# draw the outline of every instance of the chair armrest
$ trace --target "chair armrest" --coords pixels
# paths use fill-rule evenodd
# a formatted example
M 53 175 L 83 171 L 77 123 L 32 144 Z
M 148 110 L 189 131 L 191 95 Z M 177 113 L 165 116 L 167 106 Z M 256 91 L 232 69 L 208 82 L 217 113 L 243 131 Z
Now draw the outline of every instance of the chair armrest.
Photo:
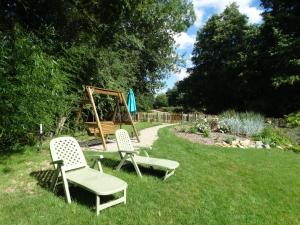
M 60 167 L 64 165 L 64 164 L 63 160 L 57 160 L 50 163 L 51 164 L 56 165 Z
M 92 167 L 93 169 L 97 163 L 98 167 L 98 170 L 101 172 L 103 172 L 102 164 L 101 163 L 101 159 L 105 158 L 104 157 L 103 155 L 98 155 L 96 159 L 95 159 L 93 164 Z
M 130 154 L 139 154 L 139 151 L 135 150 L 136 151 L 123 150 L 119 150 L 120 152 Z
M 143 148 L 141 149 L 146 156 L 147 157 L 149 157 L 148 151 L 153 149 L 151 148 L 153 147 L 149 147 L 147 150 L 147 148 Z

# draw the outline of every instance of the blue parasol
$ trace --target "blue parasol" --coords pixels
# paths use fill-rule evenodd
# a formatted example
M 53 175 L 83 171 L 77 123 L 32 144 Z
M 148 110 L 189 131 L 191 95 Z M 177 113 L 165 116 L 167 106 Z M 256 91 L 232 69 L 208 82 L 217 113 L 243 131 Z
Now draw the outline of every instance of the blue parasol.
M 127 100 L 128 109 L 131 114 L 133 114 L 137 112 L 136 101 L 135 102 L 135 97 L 134 93 L 132 89 L 130 89 L 128 93 Z

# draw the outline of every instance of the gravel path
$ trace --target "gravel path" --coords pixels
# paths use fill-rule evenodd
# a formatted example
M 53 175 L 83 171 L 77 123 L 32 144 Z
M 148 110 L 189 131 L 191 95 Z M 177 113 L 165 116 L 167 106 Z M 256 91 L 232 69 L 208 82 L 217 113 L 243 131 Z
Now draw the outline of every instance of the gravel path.
M 136 139 L 132 139 L 133 145 L 135 148 L 139 148 L 143 147 L 148 148 L 152 146 L 154 142 L 158 139 L 158 130 L 164 127 L 166 127 L 175 124 L 164 124 L 156 126 L 147 128 L 146 128 L 140 131 L 139 134 L 140 132 L 139 139 L 140 137 L 140 142 L 136 142 L 138 141 Z M 117 145 L 115 140 L 111 140 L 108 144 L 107 142 L 107 151 L 104 152 L 117 152 L 118 150 Z M 104 145 L 97 145 L 88 148 L 84 148 L 87 150 L 98 151 L 104 151 L 103 146 Z

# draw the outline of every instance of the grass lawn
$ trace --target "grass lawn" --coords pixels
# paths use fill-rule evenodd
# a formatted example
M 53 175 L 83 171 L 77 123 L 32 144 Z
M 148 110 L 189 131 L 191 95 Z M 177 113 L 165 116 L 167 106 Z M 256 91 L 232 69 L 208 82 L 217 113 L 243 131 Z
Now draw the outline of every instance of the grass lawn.
M 47 172 L 39 172 L 49 170 L 50 155 L 48 148 L 38 153 L 32 151 L 6 157 L 1 157 L 0 172 L 0 224 L 108 224 L 164 224 L 228 224 L 232 225 L 251 224 L 300 224 L 300 175 L 300 155 L 292 152 L 285 152 L 274 149 L 268 150 L 253 149 L 247 150 L 224 148 L 194 144 L 186 140 L 176 137 L 167 127 L 159 132 L 160 137 L 154 144 L 151 155 L 159 157 L 177 160 L 181 164 L 176 173 L 165 182 L 161 180 L 162 173 L 151 170 L 143 169 L 144 177 L 139 179 L 131 166 L 118 172 L 112 170 L 119 163 L 117 153 L 106 153 L 103 161 L 104 171 L 124 179 L 128 184 L 128 205 L 120 205 L 103 210 L 97 218 L 94 209 L 94 196 L 83 190 L 76 188 L 71 188 L 72 204 L 66 204 L 62 195 L 56 195 L 37 184 L 38 179 L 43 186 L 43 181 L 47 180 Z M 96 152 L 85 152 L 89 162 L 94 156 Z
M 162 124 L 158 122 L 136 122 L 135 125 L 136 129 L 138 132 L 143 129 L 154 126 Z M 77 132 L 74 134 L 73 135 L 78 141 L 82 141 L 96 138 L 93 136 L 88 136 L 87 132 L 85 130 L 83 131 Z M 123 129 L 127 130 L 130 134 L 134 131 L 133 130 L 131 125 L 122 125 L 122 129 Z M 110 138 L 114 138 L 114 135 L 110 135 Z

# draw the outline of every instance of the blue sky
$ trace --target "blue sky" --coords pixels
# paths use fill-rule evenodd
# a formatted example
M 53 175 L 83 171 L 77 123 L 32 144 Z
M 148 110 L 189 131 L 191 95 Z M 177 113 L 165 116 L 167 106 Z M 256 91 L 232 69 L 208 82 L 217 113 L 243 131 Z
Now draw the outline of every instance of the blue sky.
M 196 37 L 197 30 L 201 28 L 205 23 L 213 14 L 220 13 L 224 10 L 227 5 L 235 1 L 239 7 L 239 9 L 242 13 L 247 15 L 250 23 L 260 23 L 262 19 L 260 14 L 263 10 L 260 6 L 260 1 L 258 0 L 201 0 L 192 0 L 196 16 L 196 20 L 194 24 L 188 28 L 186 32 L 179 33 L 174 37 L 176 42 L 176 52 L 181 55 L 184 60 L 186 65 L 178 68 L 178 72 L 170 74 L 170 76 L 165 80 L 166 86 L 164 89 L 160 90 L 160 92 L 165 92 L 168 88 L 172 88 L 176 82 L 188 76 L 188 73 L 186 72 L 186 68 L 192 67 L 191 56 Z

